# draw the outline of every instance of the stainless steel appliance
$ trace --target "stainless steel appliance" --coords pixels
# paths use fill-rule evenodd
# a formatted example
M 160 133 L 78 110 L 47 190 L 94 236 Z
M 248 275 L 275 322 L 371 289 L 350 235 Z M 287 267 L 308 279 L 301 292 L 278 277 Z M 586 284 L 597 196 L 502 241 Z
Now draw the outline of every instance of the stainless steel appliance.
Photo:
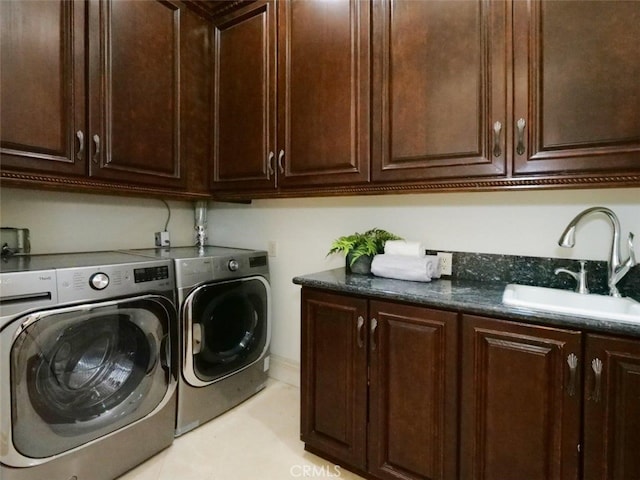
M 171 359 L 177 343 L 173 262 L 110 252 L 76 254 L 15 256 L 0 262 L 0 427 L 1 431 L 0 476 L 3 480 L 106 480 L 115 478 L 171 444 L 174 437 L 177 375 L 177 362 Z
M 177 299 L 180 322 L 180 372 L 176 426 L 176 435 L 180 435 L 219 415 L 250 397 L 264 387 L 268 376 L 271 321 L 270 306 L 271 300 L 267 252 L 261 251 L 206 246 L 202 247 L 174 247 L 167 249 L 133 250 L 134 254 L 173 260 L 175 264 Z

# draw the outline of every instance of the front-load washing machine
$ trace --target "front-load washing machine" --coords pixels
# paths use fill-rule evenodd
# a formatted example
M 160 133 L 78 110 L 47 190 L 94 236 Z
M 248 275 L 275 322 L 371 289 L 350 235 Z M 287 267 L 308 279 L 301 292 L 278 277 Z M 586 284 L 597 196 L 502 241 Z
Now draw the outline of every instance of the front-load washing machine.
M 268 376 L 271 321 L 270 308 L 271 300 L 267 252 L 223 247 L 208 246 L 204 247 L 176 247 L 130 251 L 135 254 L 174 260 L 179 318 L 180 366 L 176 428 L 176 435 L 181 435 L 237 405 L 265 387 Z
M 0 476 L 3 480 L 110 480 L 122 474 L 171 444 L 174 437 L 177 376 L 177 362 L 171 356 L 177 345 L 176 318 L 173 262 L 110 252 L 75 254 L 17 256 L 1 261 L 0 266 Z

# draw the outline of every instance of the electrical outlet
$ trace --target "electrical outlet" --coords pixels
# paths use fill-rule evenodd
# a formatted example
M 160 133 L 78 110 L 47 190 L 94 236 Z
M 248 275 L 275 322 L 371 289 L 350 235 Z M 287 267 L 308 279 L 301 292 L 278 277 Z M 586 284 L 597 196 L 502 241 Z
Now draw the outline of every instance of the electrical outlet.
M 269 257 L 277 257 L 278 249 L 278 243 L 272 240 L 268 242 L 268 244 L 267 248 Z
M 439 257 L 440 261 L 439 266 L 440 264 L 440 275 L 446 275 L 450 276 L 452 273 L 452 253 L 444 252 L 437 252 L 437 256 Z
M 169 232 L 167 231 L 164 231 L 160 232 L 155 232 L 155 246 L 158 247 L 170 247 L 170 239 Z

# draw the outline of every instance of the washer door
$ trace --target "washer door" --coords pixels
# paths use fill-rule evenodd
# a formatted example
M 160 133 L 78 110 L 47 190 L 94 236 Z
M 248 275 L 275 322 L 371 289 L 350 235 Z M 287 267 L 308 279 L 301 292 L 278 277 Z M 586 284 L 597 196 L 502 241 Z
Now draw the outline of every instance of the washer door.
M 186 331 L 185 366 L 183 373 L 188 382 L 195 386 L 207 385 L 229 374 L 247 367 L 260 359 L 268 347 L 270 333 L 269 316 L 269 284 L 260 276 L 205 285 L 195 290 L 185 302 L 185 327 Z
M 165 398 L 172 382 L 170 363 L 170 323 L 175 314 L 171 305 L 162 297 L 148 296 L 135 299 L 37 313 L 24 318 L 10 352 L 11 372 L 12 423 L 13 444 L 18 452 L 27 457 L 45 458 L 71 449 L 123 427 L 151 413 Z

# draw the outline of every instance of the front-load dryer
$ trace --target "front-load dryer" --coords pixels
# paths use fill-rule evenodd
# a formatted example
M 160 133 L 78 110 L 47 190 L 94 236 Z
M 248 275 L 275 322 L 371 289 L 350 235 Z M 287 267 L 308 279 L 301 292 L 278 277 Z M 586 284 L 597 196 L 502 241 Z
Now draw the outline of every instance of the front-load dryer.
M 171 444 L 174 437 L 177 376 L 177 362 L 171 356 L 177 345 L 176 318 L 173 262 L 109 252 L 73 254 L 17 256 L 0 263 L 0 475 L 1 480 L 112 480 Z
M 265 387 L 268 376 L 271 321 L 271 299 L 267 252 L 223 247 L 206 246 L 202 247 L 176 247 L 130 251 L 136 254 L 174 261 L 180 328 L 180 377 L 178 385 L 178 402 L 176 424 L 176 435 L 180 435 L 219 415 L 242 402 Z

